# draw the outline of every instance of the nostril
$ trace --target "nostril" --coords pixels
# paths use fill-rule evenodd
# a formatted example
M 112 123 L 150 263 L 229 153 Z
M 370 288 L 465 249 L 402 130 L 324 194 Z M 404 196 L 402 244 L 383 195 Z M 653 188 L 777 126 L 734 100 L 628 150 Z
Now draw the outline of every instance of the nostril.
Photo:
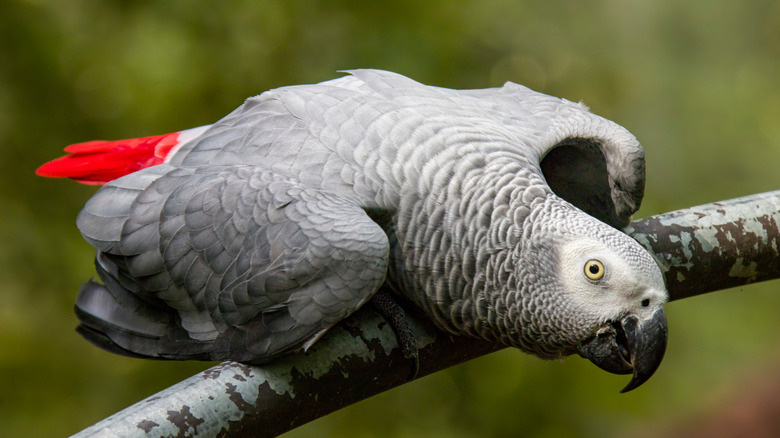
M 650 300 L 648 299 L 643 299 L 641 302 L 641 306 L 644 307 L 648 307 L 650 304 Z

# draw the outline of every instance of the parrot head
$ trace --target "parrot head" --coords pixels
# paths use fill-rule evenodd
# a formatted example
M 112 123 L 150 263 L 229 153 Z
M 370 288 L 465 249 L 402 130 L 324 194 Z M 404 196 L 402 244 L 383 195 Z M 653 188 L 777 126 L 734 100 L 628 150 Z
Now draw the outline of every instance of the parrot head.
M 667 340 L 667 329 L 666 318 L 662 307 L 668 299 L 661 271 L 650 255 L 630 238 L 619 239 L 619 234 L 612 243 L 587 239 L 577 239 L 565 245 L 560 252 L 561 279 L 563 290 L 591 322 L 588 336 L 578 343 L 578 353 L 606 371 L 619 374 L 633 374 L 632 380 L 621 392 L 626 392 L 639 386 L 651 377 L 660 364 L 665 351 Z
M 663 309 L 668 297 L 662 273 L 652 256 L 634 240 L 618 230 L 576 210 L 567 212 L 568 221 L 556 221 L 548 233 L 537 233 L 546 237 L 538 243 L 535 260 L 529 262 L 550 273 L 537 280 L 546 284 L 537 288 L 538 293 L 525 307 L 532 307 L 537 329 L 534 339 L 545 339 L 543 349 L 551 356 L 564 351 L 562 355 L 578 354 L 608 372 L 619 374 L 633 374 L 631 381 L 621 392 L 631 391 L 649 379 L 661 363 L 667 345 L 667 323 Z M 550 307 L 540 303 L 554 303 Z M 537 349 L 536 354 L 545 357 Z M 547 309 L 556 309 L 546 314 Z

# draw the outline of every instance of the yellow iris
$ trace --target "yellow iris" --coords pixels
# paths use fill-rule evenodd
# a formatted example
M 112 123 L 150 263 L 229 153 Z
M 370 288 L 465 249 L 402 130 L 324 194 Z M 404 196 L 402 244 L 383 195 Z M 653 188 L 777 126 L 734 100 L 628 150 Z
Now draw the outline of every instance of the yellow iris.
M 585 265 L 584 270 L 585 274 L 589 279 L 594 280 L 598 280 L 602 278 L 605 274 L 605 270 L 604 266 L 600 261 L 596 260 L 589 260 Z

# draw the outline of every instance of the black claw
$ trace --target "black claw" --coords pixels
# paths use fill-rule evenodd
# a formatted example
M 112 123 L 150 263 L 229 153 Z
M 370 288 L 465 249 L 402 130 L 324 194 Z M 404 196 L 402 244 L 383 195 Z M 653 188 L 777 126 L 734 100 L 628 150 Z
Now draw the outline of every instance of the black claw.
M 414 380 L 418 375 L 420 366 L 420 363 L 419 356 L 416 351 L 413 356 L 408 358 L 412 359 L 412 370 L 408 378 L 408 381 Z

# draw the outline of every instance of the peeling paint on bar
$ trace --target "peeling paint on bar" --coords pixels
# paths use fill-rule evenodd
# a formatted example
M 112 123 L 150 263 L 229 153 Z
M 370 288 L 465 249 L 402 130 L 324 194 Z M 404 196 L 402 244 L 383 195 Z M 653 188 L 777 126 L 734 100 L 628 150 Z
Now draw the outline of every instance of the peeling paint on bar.
M 708 292 L 780 277 L 780 262 L 778 248 L 780 241 L 780 190 L 690 208 L 651 217 L 633 222 L 624 230 L 655 255 L 665 275 L 671 300 L 679 299 Z
M 332 329 L 307 352 L 292 355 L 263 366 L 249 366 L 233 362 L 225 362 L 170 387 L 78 433 L 75 437 L 269 437 L 278 435 L 343 407 L 407 382 L 413 364 L 399 352 L 393 331 L 380 315 L 368 306 Z M 634 221 L 624 230 L 652 253 L 662 268 L 672 300 L 758 281 L 780 278 L 780 229 L 780 190 L 686 209 Z M 413 326 L 420 348 L 420 377 L 504 347 L 469 338 L 452 336 L 438 331 L 420 318 L 414 318 Z
M 331 330 L 307 352 L 289 356 L 263 366 L 250 366 L 234 362 L 225 362 L 170 387 L 80 432 L 76 437 L 181 437 L 242 436 L 273 436 L 337 409 L 408 381 L 412 363 L 400 355 L 392 328 L 372 309 L 366 309 Z M 414 325 L 422 356 L 432 367 L 420 369 L 420 376 L 437 371 L 435 356 L 440 354 L 439 348 L 453 343 L 455 338 L 439 332 L 425 322 Z M 500 347 L 483 343 L 475 350 L 487 353 Z

